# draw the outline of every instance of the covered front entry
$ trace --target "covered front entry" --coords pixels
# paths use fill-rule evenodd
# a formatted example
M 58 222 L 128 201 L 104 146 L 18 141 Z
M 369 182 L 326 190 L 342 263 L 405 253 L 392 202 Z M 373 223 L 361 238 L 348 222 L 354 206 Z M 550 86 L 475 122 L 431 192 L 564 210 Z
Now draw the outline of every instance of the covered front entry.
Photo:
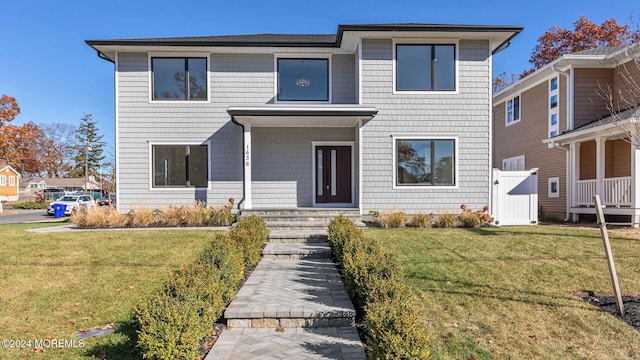
M 352 146 L 315 146 L 315 204 L 346 203 L 352 203 Z
M 233 106 L 227 110 L 234 122 L 243 127 L 243 178 L 244 196 L 240 203 L 241 210 L 274 208 L 281 209 L 318 207 L 331 208 L 361 208 L 359 185 L 361 177 L 361 136 L 362 126 L 372 119 L 378 111 L 374 107 L 362 105 L 332 104 L 318 105 L 269 104 Z

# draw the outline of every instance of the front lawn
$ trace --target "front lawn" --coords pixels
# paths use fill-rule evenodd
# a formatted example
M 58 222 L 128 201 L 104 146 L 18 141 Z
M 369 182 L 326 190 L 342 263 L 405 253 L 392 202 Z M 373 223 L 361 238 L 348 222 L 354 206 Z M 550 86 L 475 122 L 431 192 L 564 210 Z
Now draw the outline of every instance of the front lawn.
M 379 229 L 367 231 L 403 264 L 407 281 L 416 287 L 422 318 L 431 337 L 433 359 L 553 359 L 557 358 L 580 359 L 640 359 L 640 332 L 612 316 L 581 300 L 588 292 L 612 294 L 612 289 L 600 233 L 552 226 L 534 226 L 470 229 Z M 612 237 L 612 245 L 622 291 L 626 294 L 640 294 L 640 240 Z
M 79 231 L 43 234 L 29 233 L 24 230 L 39 225 L 0 225 L 0 339 L 25 340 L 22 345 L 31 339 L 31 345 L 20 349 L 0 348 L 0 358 L 75 359 L 102 358 L 119 359 L 136 358 L 129 338 L 134 327 L 129 323 L 133 315 L 133 308 L 156 291 L 173 270 L 194 261 L 213 233 L 206 231 L 185 230 L 151 231 L 103 231 L 89 232 Z M 118 329 L 115 333 L 99 338 L 85 340 L 82 348 L 74 335 L 79 330 L 112 324 Z M 68 340 L 64 349 L 53 346 L 35 350 L 35 339 Z

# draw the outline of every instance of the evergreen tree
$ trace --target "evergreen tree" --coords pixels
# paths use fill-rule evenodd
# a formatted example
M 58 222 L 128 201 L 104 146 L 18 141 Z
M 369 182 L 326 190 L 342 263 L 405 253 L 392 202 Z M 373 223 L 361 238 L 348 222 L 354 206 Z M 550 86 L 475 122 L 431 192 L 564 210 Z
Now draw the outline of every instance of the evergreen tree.
M 71 148 L 74 154 L 73 160 L 75 165 L 69 175 L 71 177 L 85 177 L 85 168 L 88 168 L 88 176 L 95 176 L 102 162 L 106 158 L 103 154 L 103 148 L 106 144 L 102 141 L 103 135 L 98 135 L 98 129 L 96 126 L 96 121 L 94 121 L 91 114 L 86 114 L 81 119 L 81 123 L 76 132 L 75 138 L 76 138 L 75 144 Z

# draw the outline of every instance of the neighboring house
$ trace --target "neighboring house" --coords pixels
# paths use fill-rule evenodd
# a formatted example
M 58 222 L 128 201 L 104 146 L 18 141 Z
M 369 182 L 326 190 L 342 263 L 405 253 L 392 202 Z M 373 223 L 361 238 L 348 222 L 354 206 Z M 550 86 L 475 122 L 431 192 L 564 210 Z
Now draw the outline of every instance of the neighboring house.
M 0 201 L 17 201 L 19 196 L 19 190 L 20 174 L 13 168 L 4 160 L 0 160 Z
M 84 190 L 85 186 L 85 178 L 34 178 L 29 180 L 29 184 L 36 184 L 38 185 L 33 187 L 40 189 L 43 183 L 45 188 L 55 188 L 62 189 L 67 193 L 74 192 L 80 190 Z M 87 189 L 94 190 L 100 189 L 100 185 L 92 175 L 87 180 Z M 26 187 L 29 188 L 29 185 Z
M 462 202 L 476 209 L 490 203 L 491 145 L 491 94 L 492 56 L 505 47 L 521 31 L 521 27 L 414 24 L 385 24 L 377 25 L 340 25 L 335 35 L 250 35 L 86 41 L 100 57 L 115 64 L 116 149 L 118 208 L 124 212 L 136 205 L 159 207 L 199 200 L 212 204 L 225 204 L 230 196 L 238 200 L 240 209 L 320 207 L 342 207 L 359 209 L 360 213 L 395 208 L 410 212 L 458 212 Z
M 494 96 L 494 166 L 506 171 L 539 168 L 538 199 L 542 218 L 552 218 L 578 221 L 580 214 L 595 214 L 592 195 L 599 194 L 605 207 L 605 215 L 633 215 L 637 223 L 640 219 L 640 154 L 636 148 L 631 146 L 626 133 L 612 121 L 611 103 L 616 113 L 632 130 L 639 117 L 622 98 L 630 99 L 624 78 L 640 83 L 640 72 L 632 57 L 640 57 L 640 50 L 637 44 L 626 48 L 604 47 L 565 55 L 515 83 Z M 604 94 L 609 90 L 614 94 L 610 102 Z

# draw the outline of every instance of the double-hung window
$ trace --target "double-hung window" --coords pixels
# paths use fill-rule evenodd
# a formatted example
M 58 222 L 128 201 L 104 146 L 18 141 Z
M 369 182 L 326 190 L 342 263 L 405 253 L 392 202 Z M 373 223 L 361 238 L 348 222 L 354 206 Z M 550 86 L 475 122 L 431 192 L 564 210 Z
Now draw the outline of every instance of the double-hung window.
M 193 57 L 187 58 L 155 57 L 151 59 L 152 77 L 152 100 L 184 100 L 199 101 L 208 99 L 207 62 L 206 58 Z
M 152 145 L 153 183 L 154 188 L 207 187 L 208 185 L 208 149 L 207 145 Z
M 9 176 L 9 186 L 15 186 L 15 176 Z
M 521 109 L 520 102 L 520 95 L 519 95 L 507 101 L 506 106 L 506 125 L 510 125 L 520 121 L 521 114 L 520 107 Z
M 400 138 L 395 138 L 395 186 L 399 187 L 408 186 L 454 186 L 456 177 L 455 171 L 456 151 L 455 139 Z
M 456 48 L 454 44 L 396 44 L 395 53 L 396 66 L 395 83 L 395 91 L 455 91 L 456 78 L 455 69 Z
M 0 175 L 0 186 L 6 186 L 6 175 Z
M 329 58 L 318 59 L 310 58 L 277 58 L 277 101 L 329 101 Z

